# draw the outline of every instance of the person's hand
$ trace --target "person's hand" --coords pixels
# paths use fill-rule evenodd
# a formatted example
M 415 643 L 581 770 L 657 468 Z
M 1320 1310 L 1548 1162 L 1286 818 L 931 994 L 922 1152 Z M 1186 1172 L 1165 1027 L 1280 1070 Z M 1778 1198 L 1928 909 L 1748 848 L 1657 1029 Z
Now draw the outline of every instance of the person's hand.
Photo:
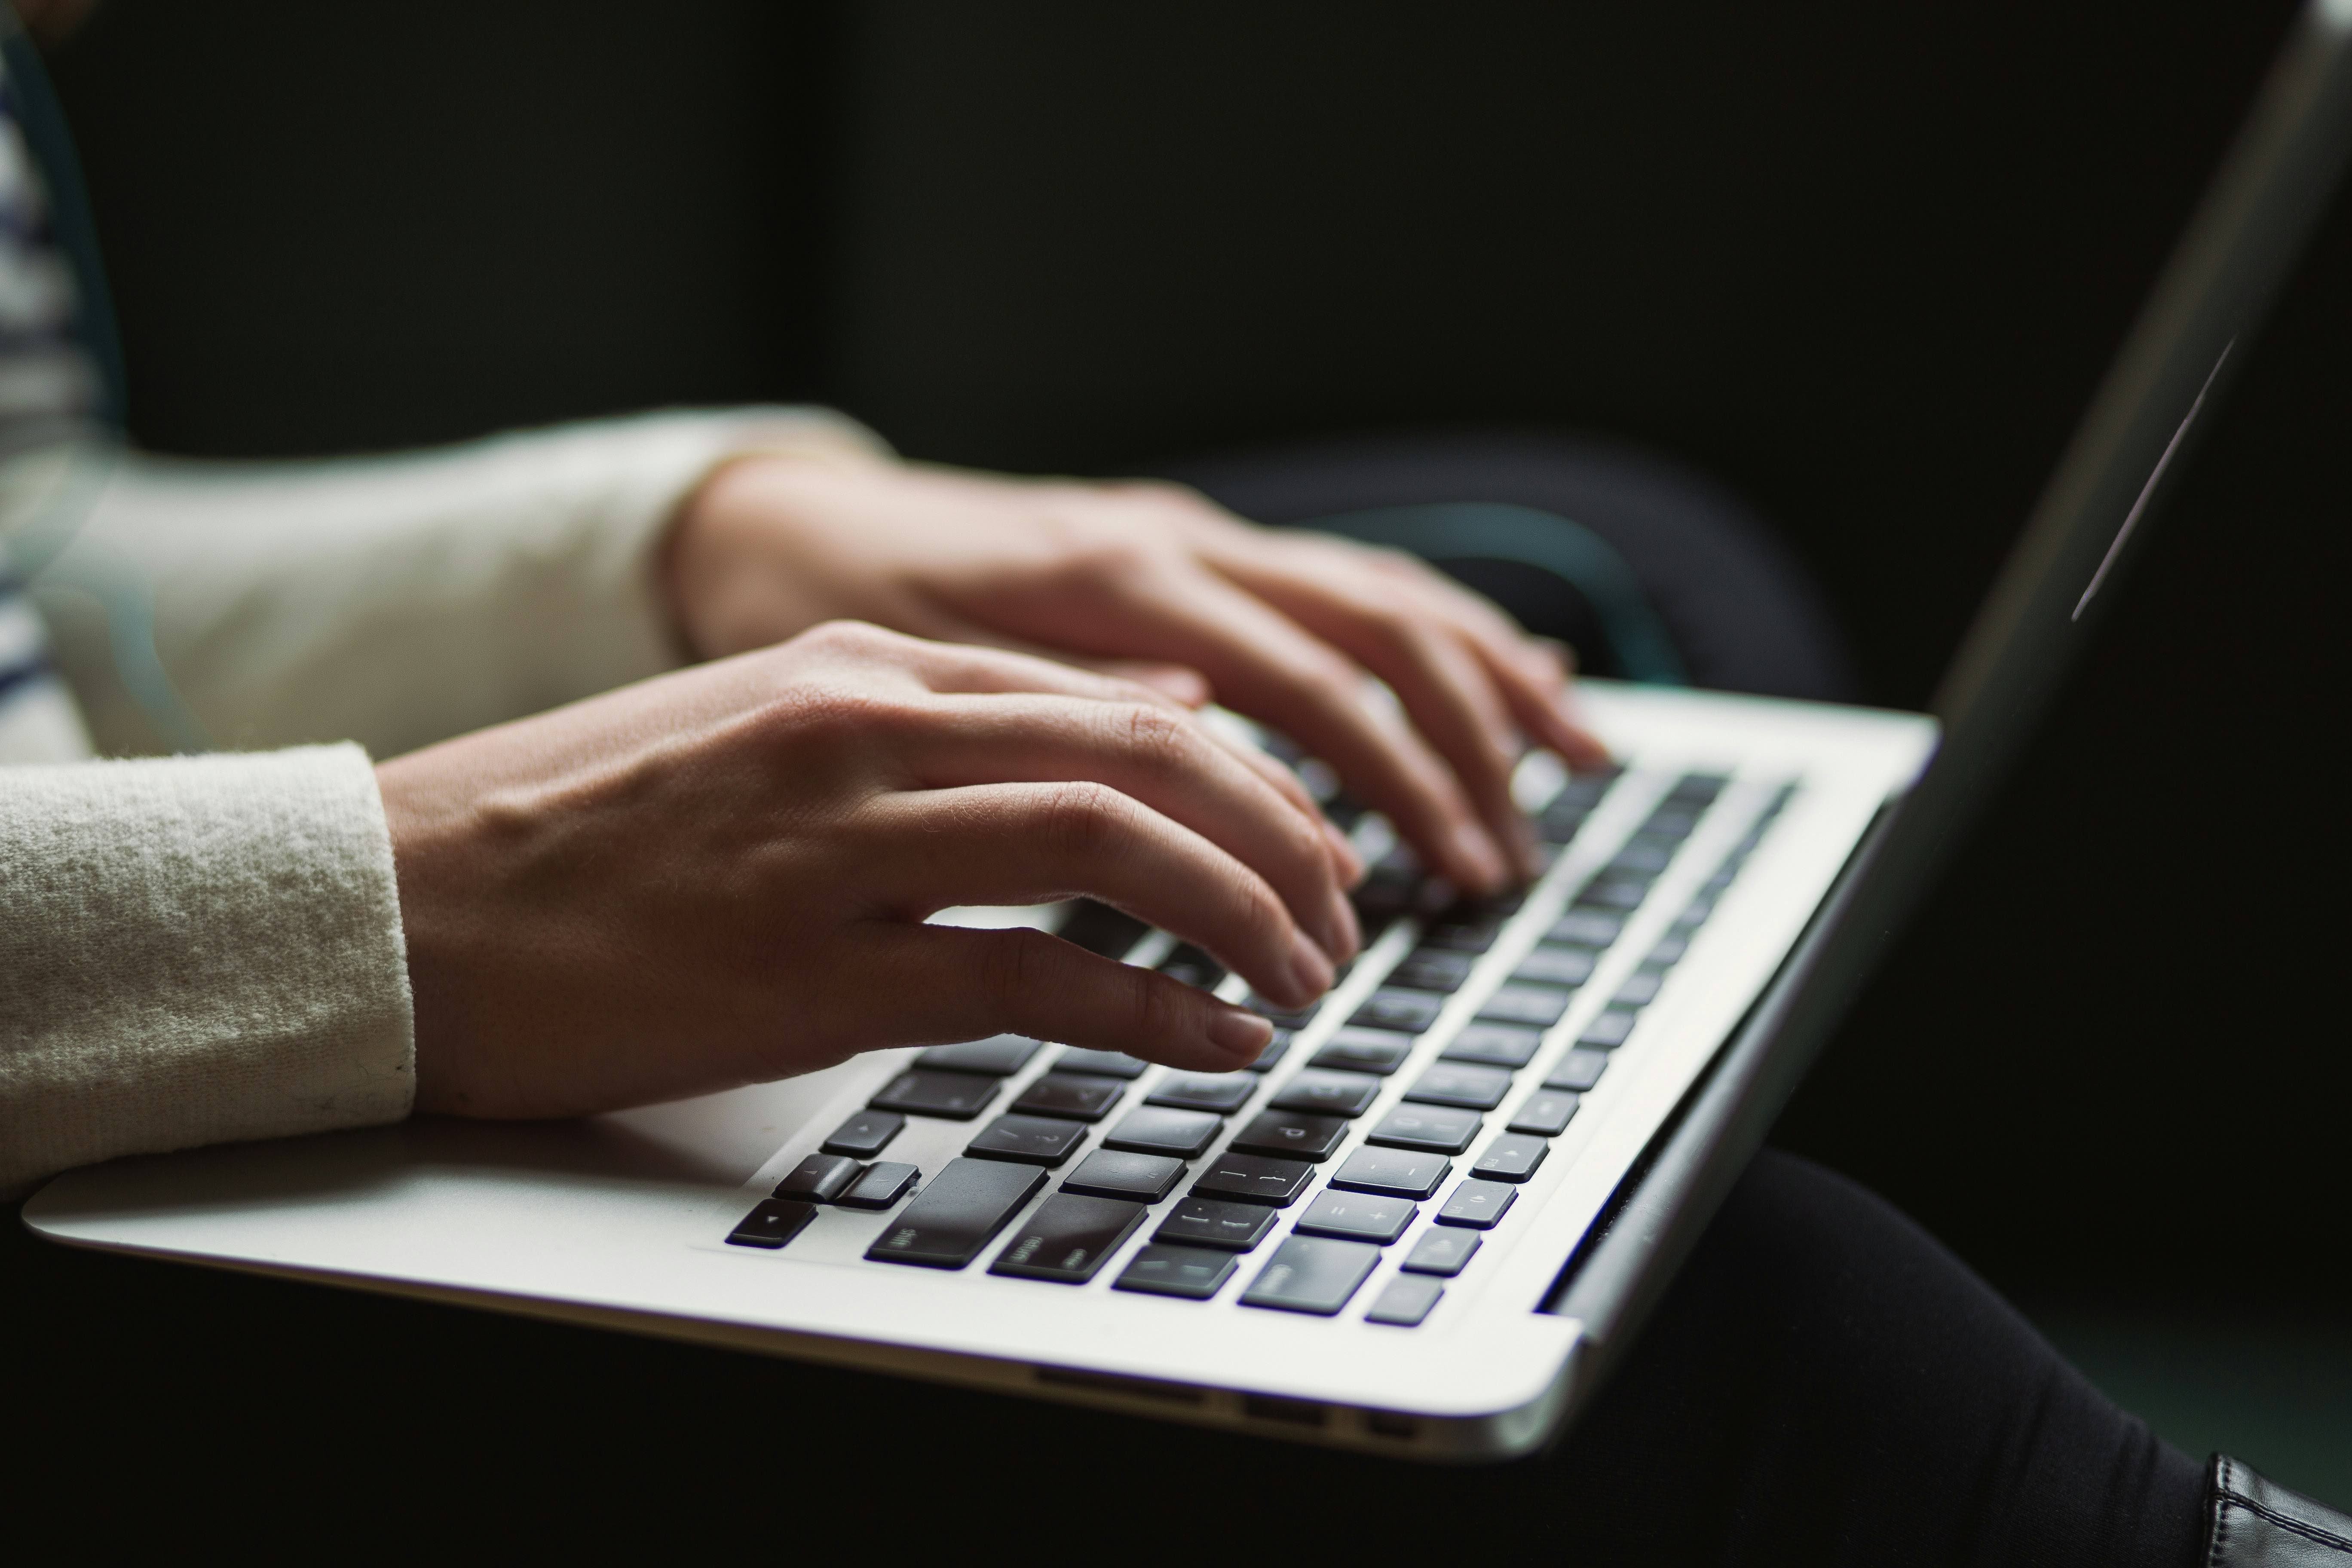
M 1147 687 L 1014 653 L 924 642 L 867 626 L 830 624 L 775 647 L 693 668 L 381 763 L 415 1006 L 418 1108 L 488 1117 L 579 1114 L 794 1075 L 871 1048 L 1022 1032 L 1213 1072 L 1245 1066 L 1271 1037 L 1267 1022 L 1188 985 L 1031 931 L 971 931 L 921 924 L 940 908 L 1096 896 L 1202 946 L 1277 1004 L 1301 1006 L 1323 992 L 1361 940 L 1344 893 L 1363 869 L 1285 769 L 1222 740 L 1181 705 Z
M 1432 867 L 1465 888 L 1486 891 L 1535 868 L 1533 842 L 1509 795 L 1510 772 L 1525 740 L 1558 751 L 1575 767 L 1606 760 L 1568 710 L 1569 669 L 1559 651 L 1525 637 L 1493 606 L 1408 556 L 1318 534 L 1255 527 L 1175 485 L 1023 480 L 879 460 L 751 457 L 722 468 L 682 508 L 665 558 L 673 611 L 695 653 L 717 657 L 768 644 L 829 618 L 852 617 L 942 640 L 1017 648 L 1114 667 L 1198 702 L 1208 695 L 1284 732 L 1328 763 L 1363 802 L 1387 815 Z M 1368 671 L 1397 693 L 1405 712 L 1375 700 Z

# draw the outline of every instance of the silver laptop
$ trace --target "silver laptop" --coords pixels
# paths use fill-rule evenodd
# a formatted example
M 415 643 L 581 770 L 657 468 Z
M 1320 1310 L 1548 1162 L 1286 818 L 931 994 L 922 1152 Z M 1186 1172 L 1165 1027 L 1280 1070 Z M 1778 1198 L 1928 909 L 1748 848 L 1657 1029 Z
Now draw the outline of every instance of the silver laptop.
M 1254 1070 L 1211 1077 L 1014 1037 L 872 1055 L 805 1079 L 569 1124 L 415 1122 L 390 1128 L 119 1162 L 60 1177 L 26 1208 L 27 1224 L 54 1240 L 684 1338 L 1401 1456 L 1469 1460 L 1525 1453 L 1559 1430 L 1638 1326 L 1871 962 L 2043 707 L 2137 530 L 2332 188 L 2352 126 L 2352 0 L 2319 0 L 2300 19 L 2235 148 L 2097 396 L 1928 717 L 1588 681 L 1584 700 L 1622 767 L 1577 777 L 1532 756 L 1516 780 L 1550 861 L 1523 895 L 1468 903 L 1420 873 L 1381 820 L 1328 799 L 1376 870 L 1358 895 L 1368 946 L 1318 1007 L 1286 1014 Z M 1247 990 L 1204 954 L 1098 904 L 945 916 L 972 923 L 1028 923 L 1247 1002 Z

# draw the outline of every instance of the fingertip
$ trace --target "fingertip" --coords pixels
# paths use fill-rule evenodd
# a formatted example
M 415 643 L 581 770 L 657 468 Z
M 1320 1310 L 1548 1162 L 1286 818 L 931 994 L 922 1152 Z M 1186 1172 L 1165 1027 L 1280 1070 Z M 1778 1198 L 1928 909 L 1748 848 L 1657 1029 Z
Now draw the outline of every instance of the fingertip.
M 1483 895 L 1500 891 L 1508 879 L 1506 858 L 1491 836 L 1478 825 L 1465 821 L 1456 826 L 1450 836 L 1452 850 L 1460 870 L 1455 879 L 1470 890 Z
M 1344 834 L 1331 822 L 1318 814 L 1317 819 L 1330 850 L 1335 868 L 1343 886 L 1351 889 L 1360 884 L 1368 870 L 1361 858 Z
M 1245 1067 L 1256 1060 L 1272 1039 L 1273 1026 L 1270 1021 L 1243 1008 L 1219 1003 L 1207 1029 L 1209 1043 L 1214 1049 L 1232 1058 L 1237 1067 Z

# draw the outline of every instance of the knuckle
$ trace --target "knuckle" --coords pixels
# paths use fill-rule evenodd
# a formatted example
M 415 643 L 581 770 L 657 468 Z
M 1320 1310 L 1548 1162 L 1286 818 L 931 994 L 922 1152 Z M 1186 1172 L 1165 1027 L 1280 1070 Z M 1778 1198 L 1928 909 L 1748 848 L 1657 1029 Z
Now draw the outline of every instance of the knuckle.
M 900 735 L 918 717 L 902 699 L 841 682 L 828 681 L 799 684 L 767 705 L 761 716 L 761 730 L 777 745 L 793 748 L 826 748 L 886 740 Z
M 1037 931 L 1023 929 L 1003 932 L 983 946 L 980 979 L 982 993 L 997 1023 L 1017 1023 L 1029 1009 L 1029 1005 L 1056 955 L 1049 948 L 1057 940 Z
M 1196 743 L 1190 721 L 1162 707 L 1139 701 L 1116 710 L 1112 721 L 1117 726 L 1118 742 L 1126 751 L 1148 765 L 1160 769 L 1175 769 L 1192 759 Z
M 1093 591 L 1122 591 L 1147 582 L 1156 572 L 1159 553 L 1148 542 L 1129 536 L 1088 531 L 1081 536 L 1064 540 L 1058 573 L 1075 586 Z
M 1144 970 L 1131 968 L 1123 980 L 1129 991 L 1129 1006 L 1139 1038 L 1156 1038 L 1171 1037 L 1184 1032 L 1192 1000 L 1177 984 Z
M 890 636 L 879 626 L 865 622 L 851 620 L 834 620 L 822 623 L 803 633 L 793 640 L 803 647 L 824 652 L 852 654 L 872 650 Z
M 1040 826 L 1047 842 L 1064 854 L 1081 860 L 1097 858 L 1107 852 L 1121 836 L 1128 818 L 1122 796 L 1108 786 L 1092 781 L 1073 781 L 1052 786 L 1040 806 Z

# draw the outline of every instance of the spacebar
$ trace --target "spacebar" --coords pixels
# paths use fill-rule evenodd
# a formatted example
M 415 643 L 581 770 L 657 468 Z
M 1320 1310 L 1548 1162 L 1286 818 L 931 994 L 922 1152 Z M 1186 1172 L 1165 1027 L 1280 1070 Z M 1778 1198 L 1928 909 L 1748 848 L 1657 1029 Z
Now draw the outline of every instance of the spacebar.
M 1047 1179 L 1045 1171 L 1033 1165 L 961 1157 L 950 1160 L 865 1254 L 869 1259 L 953 1269 L 966 1267 Z

